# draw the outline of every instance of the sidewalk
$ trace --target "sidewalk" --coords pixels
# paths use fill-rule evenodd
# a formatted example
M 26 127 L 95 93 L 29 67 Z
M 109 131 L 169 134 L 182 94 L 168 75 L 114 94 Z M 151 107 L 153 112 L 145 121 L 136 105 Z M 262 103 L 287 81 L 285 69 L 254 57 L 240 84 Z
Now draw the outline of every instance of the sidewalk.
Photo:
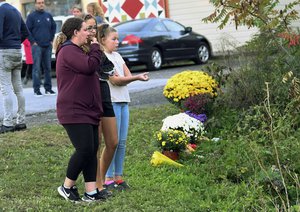
M 24 88 L 24 94 L 26 102 L 26 113 L 27 115 L 41 112 L 45 112 L 51 110 L 55 110 L 56 108 L 56 100 L 57 96 L 47 96 L 45 95 L 41 97 L 35 97 L 33 93 L 33 88 L 31 87 L 31 83 L 27 83 L 29 84 Z M 166 85 L 167 79 L 150 79 L 149 81 L 145 82 L 137 81 L 133 82 L 128 85 L 129 91 L 131 93 L 138 92 L 157 87 Z M 0 94 L 0 120 L 4 119 L 3 118 L 3 98 L 1 92 Z M 17 101 L 15 97 L 14 102 L 14 115 L 16 114 L 17 110 Z M 55 81 L 53 84 L 53 88 L 52 89 L 57 93 L 57 89 Z M 42 87 L 40 92 L 44 93 L 44 89 Z

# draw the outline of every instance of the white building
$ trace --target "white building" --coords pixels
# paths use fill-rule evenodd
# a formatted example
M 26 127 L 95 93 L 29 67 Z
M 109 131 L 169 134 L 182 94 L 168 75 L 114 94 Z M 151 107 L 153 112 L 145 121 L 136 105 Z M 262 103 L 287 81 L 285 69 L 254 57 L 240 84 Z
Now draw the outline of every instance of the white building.
M 102 7 L 109 22 L 114 23 L 131 19 L 154 17 L 168 17 L 181 23 L 187 26 L 191 26 L 195 32 L 197 32 L 205 36 L 211 42 L 214 54 L 222 53 L 224 50 L 228 50 L 241 45 L 250 40 L 252 35 L 256 33 L 258 29 L 250 29 L 241 26 L 236 30 L 235 25 L 232 23 L 224 27 L 222 30 L 218 29 L 218 24 L 209 23 L 205 23 L 201 20 L 214 12 L 214 7 L 210 4 L 209 0 L 130 0 L 99 0 L 98 2 Z M 55 15 L 70 15 L 70 8 L 75 4 L 81 4 L 84 9 L 89 2 L 95 2 L 95 0 L 45 0 L 47 9 Z M 19 9 L 25 17 L 34 7 L 34 0 L 21 0 L 17 1 L 11 0 L 7 0 Z M 280 7 L 283 7 L 294 0 L 281 0 Z M 300 21 L 296 21 L 294 25 L 300 28 Z M 295 8 L 300 12 L 300 4 Z

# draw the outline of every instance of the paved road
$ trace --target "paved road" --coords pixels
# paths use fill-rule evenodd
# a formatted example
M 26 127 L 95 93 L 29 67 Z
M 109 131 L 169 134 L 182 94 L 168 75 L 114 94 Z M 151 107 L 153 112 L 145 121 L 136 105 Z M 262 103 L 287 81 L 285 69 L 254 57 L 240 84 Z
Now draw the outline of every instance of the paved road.
M 35 97 L 33 94 L 33 89 L 31 88 L 24 88 L 24 93 L 26 101 L 26 113 L 27 115 L 52 110 L 56 108 L 56 96 L 48 96 L 44 95 L 43 97 Z M 128 85 L 130 93 L 138 92 L 157 87 L 162 86 L 166 84 L 167 79 L 152 79 L 146 82 L 141 82 L 139 81 L 133 82 Z M 2 120 L 3 114 L 3 101 L 2 94 L 0 94 L 0 116 Z M 16 114 L 17 108 L 17 101 L 15 97 L 14 102 L 14 111 Z M 57 87 L 53 87 L 53 91 L 57 92 Z M 40 90 L 43 92 L 43 89 Z
M 169 78 L 173 75 L 184 70 L 201 70 L 200 65 L 194 65 L 188 64 L 183 66 L 172 66 L 166 67 L 159 71 L 154 71 L 149 73 L 150 79 L 148 82 L 142 82 L 138 81 L 128 84 L 130 94 L 136 93 L 154 88 L 160 88 L 164 86 Z M 30 80 L 29 82 L 24 88 L 24 93 L 26 101 L 26 114 L 29 115 L 37 113 L 44 112 L 56 109 L 56 96 L 51 96 L 35 97 L 33 94 L 32 84 Z M 3 100 L 1 92 L 0 94 L 0 121 L 3 117 Z M 56 79 L 54 78 L 52 79 L 53 91 L 57 91 L 56 83 Z M 16 114 L 17 108 L 17 102 L 15 98 L 14 103 L 14 111 Z M 145 71 L 146 70 L 140 69 L 132 73 L 134 74 Z M 43 94 L 44 89 L 41 89 Z M 135 103 L 138 104 L 139 100 Z M 161 89 L 159 92 L 161 93 Z

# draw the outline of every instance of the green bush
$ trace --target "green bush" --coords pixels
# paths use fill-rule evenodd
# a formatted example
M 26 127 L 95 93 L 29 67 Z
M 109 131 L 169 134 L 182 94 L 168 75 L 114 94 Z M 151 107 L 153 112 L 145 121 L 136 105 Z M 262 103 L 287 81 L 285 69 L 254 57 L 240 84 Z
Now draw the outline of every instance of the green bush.
M 266 87 L 265 83 L 268 82 L 270 91 L 270 101 L 283 109 L 291 100 L 288 94 L 291 84 L 290 83 L 283 83 L 282 80 L 287 73 L 291 71 L 293 72 L 294 76 L 300 78 L 300 60 L 296 58 L 300 58 L 300 45 L 288 46 L 288 42 L 284 39 L 269 32 L 262 31 L 244 46 L 237 49 L 235 54 L 225 60 L 236 61 L 229 64 L 235 64 L 228 67 L 224 66 L 224 63 L 220 65 L 212 64 L 212 66 L 207 68 L 211 75 L 215 77 L 222 87 L 223 94 L 218 96 L 219 102 L 230 107 L 237 108 L 249 108 L 250 106 L 262 104 L 266 97 L 265 91 Z

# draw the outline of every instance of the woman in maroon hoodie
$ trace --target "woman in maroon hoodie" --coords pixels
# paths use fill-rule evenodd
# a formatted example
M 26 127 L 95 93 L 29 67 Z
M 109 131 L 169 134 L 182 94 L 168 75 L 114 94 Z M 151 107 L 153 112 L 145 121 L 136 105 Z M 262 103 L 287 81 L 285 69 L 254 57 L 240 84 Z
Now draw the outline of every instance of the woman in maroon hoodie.
M 58 92 L 57 101 L 57 116 L 60 123 L 65 129 L 75 149 L 74 153 L 69 160 L 66 177 L 62 186 L 57 187 L 59 194 L 67 200 L 77 202 L 81 200 L 77 189 L 75 185 L 78 176 L 82 171 L 85 182 L 85 193 L 82 200 L 88 202 L 106 199 L 110 194 L 105 190 L 99 191 L 96 186 L 97 154 L 98 144 L 98 126 L 102 112 L 101 100 L 99 84 L 99 80 L 96 73 L 101 61 L 102 52 L 96 39 L 92 40 L 89 54 L 84 53 L 81 46 L 85 44 L 90 33 L 87 29 L 86 23 L 81 18 L 69 18 L 62 27 L 62 32 L 66 37 L 67 41 L 59 45 L 56 54 L 56 71 Z

